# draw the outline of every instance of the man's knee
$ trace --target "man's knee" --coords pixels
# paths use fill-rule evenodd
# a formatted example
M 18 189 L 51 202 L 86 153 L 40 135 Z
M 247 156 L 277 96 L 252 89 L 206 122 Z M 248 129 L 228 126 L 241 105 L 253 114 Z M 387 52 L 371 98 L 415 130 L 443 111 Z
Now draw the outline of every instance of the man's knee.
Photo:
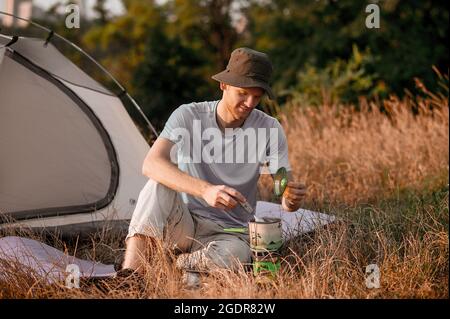
M 177 208 L 177 197 L 179 194 L 175 191 L 151 179 L 149 179 L 139 195 L 130 223 L 129 233 L 127 239 L 137 234 L 142 234 L 148 236 L 156 237 L 160 238 L 162 235 L 162 231 L 166 224 L 169 217 Z
M 161 240 L 167 241 L 169 245 L 174 245 L 180 250 L 185 251 L 190 248 L 191 242 L 189 238 L 193 236 L 194 230 L 194 226 L 191 215 L 186 206 L 182 201 L 180 194 L 164 185 L 153 180 L 149 179 L 140 194 L 130 223 L 129 230 L 126 240 L 136 235 L 143 235 Z

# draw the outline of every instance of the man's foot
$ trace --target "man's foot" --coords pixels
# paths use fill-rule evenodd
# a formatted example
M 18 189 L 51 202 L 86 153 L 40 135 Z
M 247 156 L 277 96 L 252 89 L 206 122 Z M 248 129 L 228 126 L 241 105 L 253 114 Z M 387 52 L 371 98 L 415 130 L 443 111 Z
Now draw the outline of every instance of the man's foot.
M 206 257 L 204 250 L 198 250 L 191 253 L 187 253 L 179 255 L 176 261 L 175 265 L 177 269 L 182 270 L 194 272 L 203 272 L 207 273 L 217 267 L 210 259 Z

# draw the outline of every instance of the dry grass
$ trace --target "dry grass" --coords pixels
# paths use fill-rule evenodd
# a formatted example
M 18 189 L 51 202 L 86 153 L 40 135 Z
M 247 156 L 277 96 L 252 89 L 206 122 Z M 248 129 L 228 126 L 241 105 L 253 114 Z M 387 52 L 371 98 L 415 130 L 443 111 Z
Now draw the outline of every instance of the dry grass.
M 296 105 L 288 105 L 287 111 L 281 112 L 280 117 L 286 132 L 290 154 L 290 159 L 297 180 L 303 181 L 308 185 L 310 198 L 319 203 L 346 204 L 370 203 L 394 194 L 405 188 L 413 188 L 417 190 L 432 189 L 448 180 L 449 150 L 449 119 L 448 98 L 434 95 L 428 99 L 414 99 L 407 97 L 401 100 L 394 96 L 382 103 L 386 113 L 380 113 L 380 107 L 363 99 L 358 107 L 360 111 L 356 112 L 354 107 L 336 105 L 324 106 L 319 110 L 310 107 L 300 108 Z M 269 198 L 271 179 L 265 179 L 261 188 L 263 198 Z
M 335 214 L 343 221 L 287 243 L 283 249 L 282 269 L 277 279 L 258 285 L 255 278 L 243 269 L 236 273 L 225 271 L 214 273 L 205 279 L 204 287 L 199 290 L 184 290 L 181 284 L 181 276 L 167 257 L 164 249 L 160 248 L 153 259 L 148 262 L 143 291 L 136 288 L 120 289 L 116 287 L 103 291 L 93 287 L 81 290 L 67 289 L 62 285 L 46 286 L 29 272 L 11 264 L 0 264 L 0 269 L 8 273 L 9 279 L 0 283 L 0 298 L 448 298 L 449 251 L 448 236 L 449 214 L 448 207 L 449 129 L 448 98 L 441 95 L 434 95 L 422 88 L 428 97 L 399 99 L 394 97 L 382 103 L 387 113 L 381 113 L 376 105 L 361 100 L 359 113 L 352 108 L 340 106 L 325 106 L 319 110 L 289 105 L 280 114 L 288 138 L 291 160 L 297 179 L 304 181 L 310 187 L 305 207 Z M 116 262 L 123 253 L 123 234 L 105 231 L 84 242 L 67 244 L 55 237 L 44 239 L 54 246 L 78 257 L 110 263 Z M 378 289 L 368 289 L 365 284 L 365 266 L 374 263 L 380 267 L 382 286 Z M 270 199 L 270 181 L 262 179 L 259 186 L 263 199 Z

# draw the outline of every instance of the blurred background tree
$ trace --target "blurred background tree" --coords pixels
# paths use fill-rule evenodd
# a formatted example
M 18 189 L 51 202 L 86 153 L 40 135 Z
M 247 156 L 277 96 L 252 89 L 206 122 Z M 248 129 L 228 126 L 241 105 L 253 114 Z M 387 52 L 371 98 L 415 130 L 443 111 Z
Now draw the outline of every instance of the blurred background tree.
M 121 83 L 125 86 L 130 93 L 134 95 L 136 88 L 132 85 L 133 79 L 133 75 L 137 67 L 144 60 L 144 54 L 149 35 L 155 30 L 164 30 L 166 27 L 166 16 L 163 8 L 158 5 L 152 0 L 124 0 L 125 14 L 115 18 L 106 23 L 100 23 L 94 26 L 87 32 L 83 35 L 83 44 L 117 79 Z
M 124 0 L 125 14 L 107 23 L 94 26 L 84 35 L 83 42 L 117 79 L 124 84 L 156 126 L 160 129 L 174 109 L 181 104 L 201 100 L 220 98 L 220 91 L 217 83 L 210 78 L 212 74 L 219 72 L 225 67 L 238 38 L 237 30 L 231 24 L 231 6 L 234 0 L 207 0 L 203 1 L 189 0 L 184 1 L 178 0 L 159 2 L 151 0 Z
M 283 102 L 292 96 L 295 87 L 302 88 L 298 81 L 305 80 L 304 69 L 305 65 L 319 69 L 323 69 L 338 59 L 350 61 L 354 44 L 362 51 L 370 50 L 372 59 L 365 61 L 365 74 L 372 74 L 373 93 L 386 97 L 388 93 L 403 94 L 403 88 L 414 88 L 414 77 L 422 78 L 429 86 L 435 85 L 435 78 L 431 66 L 435 65 L 441 70 L 448 71 L 448 10 L 444 1 L 407 1 L 391 0 L 374 2 L 380 5 L 380 29 L 368 29 L 365 25 L 366 14 L 365 9 L 370 2 L 345 0 L 341 1 L 326 0 L 314 1 L 302 0 L 294 1 L 282 0 L 260 1 L 254 0 L 246 12 L 250 21 L 249 28 L 252 38 L 251 45 L 270 54 L 275 64 L 275 84 L 277 92 L 292 92 L 281 96 Z M 358 95 L 367 93 L 367 87 L 355 87 L 352 94 L 346 93 L 345 99 L 353 102 L 357 100 Z M 303 74 L 299 78 L 298 71 Z
M 143 110 L 146 114 L 151 114 L 152 122 L 158 129 L 162 129 L 167 116 L 177 107 L 182 104 L 192 101 L 193 97 L 198 100 L 207 100 L 212 92 L 208 92 L 208 86 L 204 78 L 201 73 L 201 69 L 205 64 L 205 60 L 200 57 L 194 50 L 187 46 L 184 46 L 178 36 L 170 37 L 160 29 L 155 28 L 149 32 L 147 36 L 146 47 L 143 59 L 137 66 L 133 75 L 133 79 L 132 83 L 135 93 L 135 98 L 141 103 Z
M 446 4 L 443 0 L 387 0 L 381 1 L 321 0 L 122 0 L 124 13 L 113 17 L 106 7 L 107 0 L 97 0 L 94 6 L 95 18 L 82 20 L 80 30 L 64 28 L 64 16 L 58 8 L 72 2 L 65 0 L 51 8 L 39 22 L 79 45 L 104 65 L 127 89 L 159 128 L 175 107 L 183 103 L 220 98 L 222 92 L 210 76 L 225 68 L 232 50 L 240 46 L 246 46 L 269 53 L 274 65 L 273 88 L 278 97 L 275 104 L 282 105 L 293 100 L 298 105 L 314 104 L 355 103 L 362 96 L 371 99 L 383 99 L 392 94 L 416 94 L 415 78 L 420 79 L 431 91 L 440 89 L 433 67 L 447 74 L 449 69 L 449 51 L 448 42 L 449 16 Z M 373 2 L 380 6 L 380 29 L 368 29 L 365 24 L 366 6 Z M 101 80 L 101 72 L 92 68 L 78 57 L 71 57 L 97 78 Z

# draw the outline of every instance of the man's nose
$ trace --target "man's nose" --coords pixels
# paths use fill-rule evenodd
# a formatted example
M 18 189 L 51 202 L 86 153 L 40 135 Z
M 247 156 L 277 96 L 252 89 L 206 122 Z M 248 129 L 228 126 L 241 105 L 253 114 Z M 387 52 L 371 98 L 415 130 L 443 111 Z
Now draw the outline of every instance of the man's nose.
M 254 108 L 258 103 L 258 99 L 254 97 L 250 97 L 252 96 L 248 97 L 245 103 L 245 106 L 248 108 Z

